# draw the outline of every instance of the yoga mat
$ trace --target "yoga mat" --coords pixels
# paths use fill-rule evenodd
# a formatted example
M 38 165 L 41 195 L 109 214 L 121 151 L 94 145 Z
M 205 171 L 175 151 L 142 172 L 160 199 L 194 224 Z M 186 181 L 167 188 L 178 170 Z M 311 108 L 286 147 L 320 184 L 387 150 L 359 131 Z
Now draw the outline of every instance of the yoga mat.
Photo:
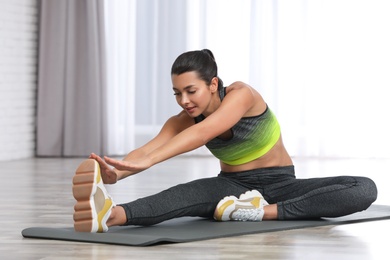
M 303 220 L 248 222 L 238 222 L 234 221 L 224 222 L 217 222 L 213 220 L 200 218 L 188 217 L 179 218 L 171 220 L 152 226 L 146 227 L 132 226 L 111 227 L 107 233 L 88 233 L 74 232 L 73 227 L 65 228 L 55 228 L 35 227 L 27 228 L 22 231 L 22 235 L 27 238 L 34 238 L 60 240 L 83 242 L 101 243 L 134 246 L 148 246 L 163 243 L 173 243 L 186 242 L 241 235 L 296 229 L 321 226 L 347 224 L 386 219 L 390 219 L 390 206 L 378 205 L 371 205 L 367 210 L 346 216 L 337 218 L 329 218 L 317 220 Z

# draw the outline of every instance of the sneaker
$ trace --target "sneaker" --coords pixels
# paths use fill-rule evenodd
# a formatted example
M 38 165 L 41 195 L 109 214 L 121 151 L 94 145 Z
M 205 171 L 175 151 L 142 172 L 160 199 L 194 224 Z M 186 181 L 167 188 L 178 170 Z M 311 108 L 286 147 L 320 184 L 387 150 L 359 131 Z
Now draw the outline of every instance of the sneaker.
M 74 213 L 73 217 L 74 221 L 74 229 L 79 232 L 106 232 L 108 229 L 106 223 L 111 214 L 111 209 L 116 205 L 108 194 L 103 184 L 100 172 L 100 167 L 97 161 L 93 159 L 87 159 L 81 163 L 77 169 L 73 178 L 73 195 L 77 202 L 74 207 Z
M 268 204 L 260 193 L 256 190 L 252 190 L 240 195 L 240 197 L 230 196 L 223 198 L 218 204 L 214 215 L 214 219 L 218 221 L 227 221 L 231 220 L 242 221 L 261 221 L 263 217 L 264 213 L 264 206 L 268 205 Z

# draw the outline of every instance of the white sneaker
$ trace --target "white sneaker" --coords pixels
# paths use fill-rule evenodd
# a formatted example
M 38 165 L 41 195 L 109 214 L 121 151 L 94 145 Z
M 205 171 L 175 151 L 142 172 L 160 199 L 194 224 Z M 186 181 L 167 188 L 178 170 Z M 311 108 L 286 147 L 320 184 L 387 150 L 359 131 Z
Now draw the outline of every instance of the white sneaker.
M 252 190 L 240 195 L 240 197 L 230 196 L 226 197 L 219 202 L 216 208 L 214 215 L 214 219 L 218 221 L 227 221 L 231 220 L 242 221 L 262 221 L 264 214 L 264 206 L 268 205 L 268 204 L 260 193 L 256 190 Z
M 87 159 L 81 163 L 77 169 L 73 178 L 73 195 L 77 202 L 74 207 L 75 212 L 73 216 L 74 220 L 74 230 L 81 232 L 106 232 L 108 229 L 106 223 L 111 214 L 111 209 L 116 205 L 108 194 L 104 186 L 100 173 L 100 167 L 97 161 L 93 159 Z

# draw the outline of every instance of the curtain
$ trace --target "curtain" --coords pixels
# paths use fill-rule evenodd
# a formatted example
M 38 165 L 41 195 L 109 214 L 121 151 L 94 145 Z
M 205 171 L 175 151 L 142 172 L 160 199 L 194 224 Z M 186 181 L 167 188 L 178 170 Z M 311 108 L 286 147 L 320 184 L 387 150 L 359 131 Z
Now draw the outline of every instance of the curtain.
M 390 85 L 388 74 L 390 67 L 390 35 L 388 31 L 390 4 L 385 0 L 289 0 L 283 1 L 257 0 L 145 0 L 85 1 L 43 1 L 41 30 L 41 46 L 38 115 L 38 155 L 81 155 L 93 152 L 115 155 L 124 154 L 147 141 L 156 134 L 167 119 L 180 111 L 171 92 L 170 68 L 175 58 L 184 51 L 206 48 L 212 49 L 219 66 L 219 73 L 226 86 L 237 80 L 247 82 L 261 93 L 281 123 L 284 142 L 291 155 L 321 157 L 389 157 L 387 150 L 390 142 L 386 113 L 390 108 L 385 91 Z M 208 154 L 205 149 L 200 149 L 191 154 Z M 98 10 L 104 3 L 104 13 Z
M 58 1 L 42 0 L 41 5 L 40 38 L 37 117 L 37 156 L 84 156 L 94 151 L 99 152 L 106 152 L 108 140 L 107 131 L 107 104 L 105 97 L 107 92 L 106 53 L 106 37 L 104 27 L 104 15 L 103 2 L 98 0 L 76 0 Z

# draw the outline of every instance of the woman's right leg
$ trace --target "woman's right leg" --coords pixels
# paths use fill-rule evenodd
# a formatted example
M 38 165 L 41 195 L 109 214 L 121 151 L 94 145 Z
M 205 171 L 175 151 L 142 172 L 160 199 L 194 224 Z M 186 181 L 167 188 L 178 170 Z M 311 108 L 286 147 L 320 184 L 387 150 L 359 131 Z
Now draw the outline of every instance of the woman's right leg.
M 219 201 L 226 196 L 233 195 L 238 196 L 248 190 L 247 188 L 226 178 L 220 177 L 214 177 L 212 178 L 206 178 L 175 186 L 154 195 L 139 199 L 132 202 L 120 205 L 123 209 L 126 216 L 126 222 L 120 224 L 129 225 L 153 225 L 169 219 L 185 216 L 196 216 L 208 218 L 212 218 L 214 213 L 215 208 Z
M 227 196 L 234 195 L 238 196 L 249 189 L 238 182 L 224 177 L 219 177 L 200 179 L 184 184 L 178 185 L 154 195 L 150 196 L 122 205 L 116 206 L 104 187 L 100 172 L 99 164 L 94 159 L 89 159 L 82 162 L 76 170 L 75 176 L 73 178 L 73 195 L 76 200 L 74 218 L 74 226 L 76 231 L 89 232 L 106 232 L 109 226 L 120 225 L 153 225 L 169 219 L 184 216 L 196 216 L 212 218 L 216 206 L 220 200 Z

